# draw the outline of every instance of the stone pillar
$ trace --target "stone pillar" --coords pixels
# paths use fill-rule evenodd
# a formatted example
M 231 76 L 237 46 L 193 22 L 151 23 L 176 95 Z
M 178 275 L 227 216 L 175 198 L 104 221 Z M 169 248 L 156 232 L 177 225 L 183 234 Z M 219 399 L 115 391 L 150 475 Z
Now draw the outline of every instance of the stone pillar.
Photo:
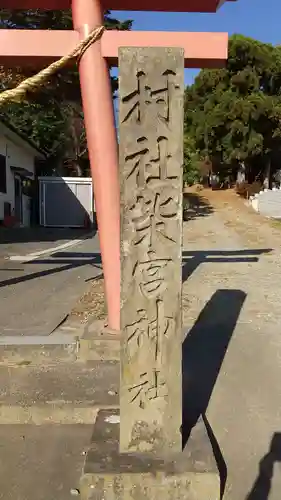
M 182 225 L 183 111 L 184 73 L 184 54 L 181 48 L 119 48 L 119 89 L 120 103 L 119 116 L 120 150 L 119 154 L 121 201 L 121 327 L 122 335 L 121 358 L 120 415 L 120 452 L 154 452 L 159 455 L 181 451 L 182 394 L 181 371 L 182 328 L 181 305 L 182 272 L 181 267 Z

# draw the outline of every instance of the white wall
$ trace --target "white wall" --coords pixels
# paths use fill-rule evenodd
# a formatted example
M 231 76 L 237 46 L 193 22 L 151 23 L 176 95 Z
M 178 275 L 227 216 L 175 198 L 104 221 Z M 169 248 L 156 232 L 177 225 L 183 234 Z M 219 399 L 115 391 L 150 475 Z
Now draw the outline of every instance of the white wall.
M 271 190 L 266 189 L 261 191 L 250 198 L 250 202 L 254 210 L 267 217 L 276 218 L 281 219 L 281 189 L 274 188 Z
M 32 152 L 31 148 L 27 148 L 22 145 L 17 144 L 10 139 L 6 136 L 0 131 L 0 154 L 6 156 L 6 167 L 7 189 L 7 193 L 0 193 L 0 221 L 4 216 L 4 202 L 8 202 L 11 203 L 11 210 L 13 210 L 15 201 L 14 196 L 14 175 L 9 166 L 20 167 L 26 169 L 34 175 L 35 171 L 35 153 Z

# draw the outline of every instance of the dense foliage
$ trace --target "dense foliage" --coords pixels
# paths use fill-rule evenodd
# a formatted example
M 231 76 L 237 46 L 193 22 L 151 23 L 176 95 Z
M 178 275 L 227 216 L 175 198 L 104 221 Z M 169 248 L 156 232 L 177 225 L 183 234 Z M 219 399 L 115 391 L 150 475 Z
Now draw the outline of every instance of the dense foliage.
M 78 73 L 76 66 L 62 70 L 46 85 L 37 92 L 29 95 L 23 103 L 10 103 L 1 108 L 0 116 L 8 121 L 34 141 L 38 147 L 47 151 L 49 156 L 52 169 L 56 166 L 62 172 L 62 165 L 70 174 L 79 175 L 87 173 L 88 159 Z M 1 10 L 0 28 L 35 29 L 72 29 L 71 11 L 45 11 L 39 10 L 17 11 Z M 11 69 L 0 67 L 0 79 L 2 90 L 13 87 L 27 76 L 35 73 L 39 68 L 15 68 Z M 107 29 L 127 30 L 131 28 L 132 21 L 121 22 L 111 17 L 109 12 L 106 12 L 104 23 Z M 112 89 L 113 95 L 117 88 L 117 80 L 112 77 Z
M 186 88 L 185 99 L 184 183 L 191 184 L 199 180 L 207 172 L 203 172 L 206 162 L 222 176 L 230 173 L 235 177 L 238 170 L 244 169 L 248 180 L 272 178 L 281 167 L 281 46 L 273 46 L 236 34 L 230 39 L 228 60 L 225 69 L 209 70 L 201 70 L 193 85 Z M 78 74 L 76 66 L 62 71 L 35 94 L 29 95 L 24 103 L 11 103 L 1 108 L 0 115 L 26 134 L 41 148 L 47 150 L 54 168 L 54 158 L 59 166 L 66 165 L 70 173 L 78 175 L 87 172 L 87 151 Z M 72 25 L 70 11 L 15 11 L 1 10 L 0 28 L 37 29 L 71 29 Z M 11 69 L 0 67 L 0 80 L 2 89 L 13 87 L 24 78 L 35 72 L 35 68 L 16 68 Z M 131 28 L 132 21 L 121 22 L 111 17 L 108 11 L 105 16 L 106 28 L 126 30 Z M 117 80 L 112 78 L 112 93 L 117 89 Z
M 259 177 L 263 179 L 281 166 L 281 47 L 267 44 L 235 34 L 230 40 L 229 57 L 226 68 L 214 70 L 202 70 L 195 80 L 194 84 L 186 88 L 185 97 L 185 126 L 186 134 L 194 143 L 194 152 L 198 150 L 201 157 L 210 158 L 214 170 L 220 171 L 227 170 L 231 167 L 233 173 L 242 166 L 245 170 L 248 180 L 252 181 Z

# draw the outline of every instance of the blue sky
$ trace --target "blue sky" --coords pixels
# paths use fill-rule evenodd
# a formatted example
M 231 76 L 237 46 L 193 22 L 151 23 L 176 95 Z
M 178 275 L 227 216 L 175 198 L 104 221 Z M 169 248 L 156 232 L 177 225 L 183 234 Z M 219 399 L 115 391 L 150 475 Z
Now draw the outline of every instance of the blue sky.
M 281 44 L 281 0 L 238 0 L 235 2 L 226 2 L 216 14 L 193 13 L 172 13 L 121 11 L 112 11 L 113 16 L 121 20 L 133 19 L 133 30 L 154 31 L 191 31 L 202 32 L 206 31 L 217 32 L 227 32 L 231 35 L 237 33 L 257 39 L 266 42 L 274 44 Z M 186 84 L 191 84 L 199 70 L 185 70 L 185 80 Z M 115 111 L 117 112 L 118 104 L 116 99 L 115 104 Z M 118 74 L 115 70 L 113 74 Z
M 119 19 L 133 19 L 133 30 L 164 31 L 206 31 L 217 32 L 224 31 L 230 34 L 239 33 L 266 42 L 274 44 L 281 44 L 281 0 L 238 0 L 235 2 L 226 2 L 216 14 L 184 13 L 157 13 L 153 12 L 115 11 L 111 13 Z M 196 70 L 186 70 L 186 83 L 191 83 L 197 72 Z

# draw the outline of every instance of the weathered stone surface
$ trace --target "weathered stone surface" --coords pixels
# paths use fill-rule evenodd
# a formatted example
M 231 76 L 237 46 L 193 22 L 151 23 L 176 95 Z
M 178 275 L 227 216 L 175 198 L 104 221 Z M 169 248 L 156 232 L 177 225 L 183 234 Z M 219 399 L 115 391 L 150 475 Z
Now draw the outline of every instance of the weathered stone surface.
M 0 500 L 71 500 L 71 490 L 77 488 L 84 460 L 84 454 L 88 447 L 92 432 L 92 425 L 49 425 L 45 423 L 43 427 L 39 425 L 0 425 L 0 459 L 1 463 L 0 472 Z
M 121 387 L 120 409 L 121 413 L 120 451 L 149 451 L 161 454 L 181 450 L 180 430 L 182 413 L 181 391 L 181 270 L 183 126 L 183 50 L 175 48 L 121 48 L 119 52 L 120 136 L 121 233 Z
M 158 458 L 150 453 L 119 453 L 119 434 L 118 411 L 103 410 L 98 413 L 95 425 L 92 444 L 88 452 L 80 484 L 81 500 L 152 500 L 204 500 L 208 499 L 215 500 L 220 499 L 220 479 L 212 449 L 206 429 L 201 419 L 192 432 L 187 445 L 182 453 L 173 453 L 165 459 Z
M 43 406 L 52 416 L 52 408 L 66 405 L 70 408 L 96 408 L 118 406 L 119 400 L 118 396 L 119 386 L 119 364 L 113 361 L 101 362 L 96 361 L 85 364 L 80 363 L 62 363 L 51 366 L 27 365 L 22 363 L 17 366 L 0 366 L 1 387 L 0 392 L 0 407 L 24 407 L 33 409 L 37 408 L 41 411 Z M 7 413 L 0 412 L 0 425 L 4 418 Z
M 0 345 L 0 365 L 12 366 L 49 365 L 55 365 L 68 362 L 75 363 L 77 359 L 77 340 L 75 342 L 63 345 L 57 345 L 53 344 L 47 345 L 42 344 L 16 345 Z
M 112 332 L 105 326 L 103 321 L 95 321 L 86 325 L 83 335 L 79 340 L 79 344 L 78 359 L 83 361 L 94 360 L 110 360 L 119 361 L 120 357 L 120 342 L 121 338 L 120 333 Z
M 166 474 L 162 472 L 157 473 L 153 472 L 136 474 L 134 471 L 128 474 L 123 473 L 119 475 L 110 475 L 84 476 L 80 489 L 80 496 L 81 500 L 205 500 L 210 498 L 212 500 L 219 500 L 220 494 L 219 476 L 211 473 L 200 473 L 186 472 L 182 474 Z

